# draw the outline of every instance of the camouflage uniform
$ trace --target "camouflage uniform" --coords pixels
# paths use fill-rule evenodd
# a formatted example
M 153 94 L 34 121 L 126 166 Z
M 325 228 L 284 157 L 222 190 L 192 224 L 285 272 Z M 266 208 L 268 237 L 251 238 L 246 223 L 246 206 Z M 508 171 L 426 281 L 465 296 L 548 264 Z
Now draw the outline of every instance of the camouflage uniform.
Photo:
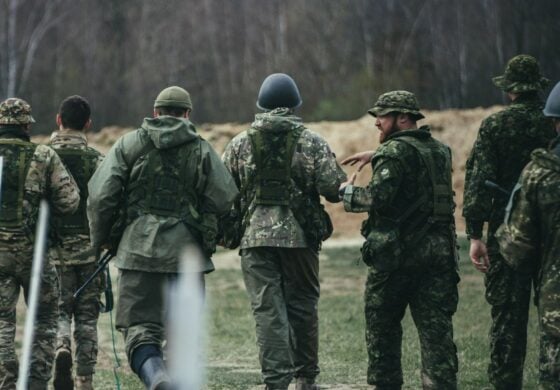
M 501 252 L 508 263 L 522 272 L 535 266 L 540 266 L 536 283 L 536 297 L 540 321 L 541 338 L 539 371 L 540 375 L 540 389 L 555 390 L 560 388 L 560 238 L 560 148 L 558 142 L 556 151 L 536 150 L 531 154 L 531 161 L 523 171 L 519 181 L 521 187 L 519 192 L 515 192 L 512 199 L 513 205 L 510 215 L 506 216 L 506 222 L 496 233 Z
M 119 243 L 115 263 L 119 270 L 119 279 L 116 327 L 124 334 L 126 351 L 130 362 L 136 349 L 144 345 L 154 345 L 159 350 L 164 340 L 164 286 L 176 278 L 183 252 L 189 245 L 200 249 L 201 243 L 199 236 L 204 228 L 205 216 L 212 217 L 227 212 L 238 192 L 234 182 L 218 156 L 209 144 L 197 134 L 194 126 L 188 119 L 169 116 L 162 116 L 154 118 L 146 118 L 140 128 L 121 137 L 113 146 L 89 182 L 88 214 L 92 246 L 96 248 L 106 243 L 115 214 L 122 206 L 122 199 L 126 198 L 126 228 Z M 202 274 L 215 270 L 210 257 L 206 256 L 201 264 L 193 264 L 192 271 Z M 181 177 L 188 181 L 181 184 Z
M 350 212 L 368 212 L 368 218 L 363 224 L 362 233 L 366 239 L 362 252 L 363 261 L 370 266 L 365 289 L 366 340 L 369 359 L 367 381 L 377 389 L 400 389 L 403 382 L 401 365 L 402 319 L 408 305 L 417 328 L 420 340 L 422 361 L 422 381 L 424 389 L 455 389 L 458 365 L 453 335 L 452 317 L 456 310 L 458 301 L 457 285 L 458 281 L 453 213 L 454 206 L 451 185 L 451 150 L 431 137 L 429 126 L 423 126 L 418 129 L 396 131 L 389 135 L 376 151 L 371 162 L 373 170 L 371 182 L 366 188 L 349 185 L 344 188 L 344 208 Z M 414 95 L 405 91 L 393 91 L 382 95 L 370 113 L 375 116 L 382 116 L 394 112 L 406 113 L 421 118 Z M 432 175 L 442 179 L 435 191 Z
M 21 287 L 27 300 L 33 255 L 33 236 L 38 213 L 40 199 L 46 196 L 51 207 L 51 214 L 68 213 L 75 211 L 79 203 L 79 189 L 55 152 L 49 147 L 30 143 L 28 134 L 21 126 L 33 122 L 30 113 L 31 107 L 20 99 L 9 99 L 0 104 L 0 155 L 4 156 L 4 168 L 2 178 L 2 207 L 0 217 L 0 379 L 3 389 L 15 389 L 18 372 L 18 365 L 15 350 L 16 305 Z M 51 376 L 52 363 L 54 358 L 57 320 L 58 281 L 54 266 L 47 261 L 43 268 L 40 298 L 35 326 L 35 336 L 32 353 L 29 383 L 29 389 L 47 389 L 47 383 Z M 9 167 L 14 163 L 8 153 L 20 147 L 16 159 L 21 161 L 23 150 L 33 151 L 27 164 L 22 165 L 28 170 L 20 170 L 24 179 L 22 190 L 23 197 L 18 200 L 16 205 L 9 205 L 7 180 Z M 21 223 L 6 225 L 6 218 L 10 211 L 21 210 Z
M 72 297 L 75 292 L 97 268 L 93 251 L 88 234 L 79 233 L 73 234 L 59 234 L 59 245 L 50 249 L 49 256 L 56 268 L 60 285 L 59 312 L 57 342 L 57 349 L 65 348 L 71 352 L 71 336 L 72 320 L 74 320 L 74 329 L 76 376 L 87 376 L 93 374 L 97 358 L 98 347 L 97 330 L 97 323 L 99 315 L 99 301 L 103 286 L 103 273 L 90 284 L 77 301 Z M 82 151 L 91 154 L 92 166 L 88 174 L 92 174 L 96 167 L 102 160 L 102 156 L 95 150 L 87 146 L 87 139 L 83 131 L 61 129 L 51 134 L 50 145 L 55 151 Z M 87 195 L 87 182 L 90 177 L 85 177 L 86 188 L 81 189 L 82 196 Z M 82 165 L 78 168 L 86 169 Z
M 265 138 L 276 132 L 286 134 L 296 131 L 301 132 L 293 151 L 291 162 L 291 174 L 286 179 L 290 182 L 280 186 L 287 190 L 292 204 L 298 199 L 304 199 L 314 203 L 309 207 L 322 211 L 319 201 L 319 193 L 332 202 L 338 201 L 338 188 L 345 176 L 325 140 L 317 134 L 303 127 L 301 119 L 292 115 L 289 108 L 278 108 L 265 113 L 257 114 L 251 128 L 235 137 L 227 146 L 223 156 L 224 161 L 241 191 L 239 210 L 248 210 L 244 216 L 246 228 L 241 241 L 241 263 L 245 282 L 256 323 L 259 357 L 264 381 L 269 389 L 286 389 L 294 376 L 311 384 L 319 373 L 318 358 L 318 323 L 317 310 L 319 295 L 318 242 L 311 243 L 291 207 L 287 205 L 273 205 L 257 204 L 256 199 L 258 173 L 251 135 L 261 131 Z M 262 154 L 273 159 L 288 153 L 285 149 L 263 150 Z
M 485 279 L 487 301 L 491 304 L 492 324 L 490 336 L 491 362 L 488 369 L 490 382 L 498 389 L 521 389 L 526 346 L 526 333 L 531 285 L 531 273 L 520 274 L 513 272 L 499 253 L 495 232 L 503 220 L 507 197 L 488 188 L 484 184 L 486 180 L 492 181 L 511 192 L 524 166 L 529 162 L 530 154 L 535 148 L 544 147 L 556 136 L 554 130 L 542 113 L 543 103 L 536 92 L 548 82 L 540 76 L 536 60 L 530 56 L 520 55 L 509 61 L 504 76 L 493 78 L 496 85 L 506 91 L 520 95 L 505 109 L 488 117 L 483 121 L 466 166 L 466 171 L 463 215 L 466 220 L 467 235 L 471 238 L 482 239 L 483 223 L 488 220 L 487 240 L 486 244 L 490 261 L 490 266 Z

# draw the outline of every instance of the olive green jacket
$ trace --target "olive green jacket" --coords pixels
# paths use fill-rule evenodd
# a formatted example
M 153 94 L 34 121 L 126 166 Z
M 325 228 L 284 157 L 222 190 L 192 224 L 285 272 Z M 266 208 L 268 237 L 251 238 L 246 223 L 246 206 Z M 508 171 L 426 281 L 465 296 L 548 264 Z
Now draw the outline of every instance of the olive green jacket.
M 176 147 L 188 142 L 201 142 L 201 157 L 196 174 L 198 178 L 195 190 L 198 196 L 199 212 L 219 215 L 229 210 L 238 193 L 237 188 L 231 176 L 210 144 L 197 134 L 194 126 L 187 119 L 168 116 L 155 118 L 146 118 L 140 128 L 121 137 L 113 146 L 91 179 L 88 185 L 89 195 L 87 208 L 92 246 L 97 249 L 107 241 L 115 213 L 121 205 L 126 186 L 138 179 L 142 162 L 142 156 L 154 147 L 158 149 L 166 149 Z M 175 217 L 165 217 L 147 213 L 139 216 L 128 223 L 118 247 L 116 262 L 118 268 L 151 272 L 177 272 L 180 260 L 188 244 L 199 245 L 193 234 L 183 221 Z M 210 259 L 205 257 L 202 262 L 191 265 L 190 270 L 208 272 L 214 269 Z

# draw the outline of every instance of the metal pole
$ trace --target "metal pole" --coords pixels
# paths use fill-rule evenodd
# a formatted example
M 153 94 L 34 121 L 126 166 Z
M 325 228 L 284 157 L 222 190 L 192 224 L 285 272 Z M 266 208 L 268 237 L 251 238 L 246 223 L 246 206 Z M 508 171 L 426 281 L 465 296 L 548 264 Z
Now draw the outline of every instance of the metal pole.
M 32 348 L 34 337 L 35 323 L 41 284 L 41 279 L 46 247 L 48 223 L 48 205 L 46 201 L 42 200 L 40 206 L 39 217 L 36 230 L 34 253 L 31 273 L 30 290 L 28 300 L 28 307 L 25 325 L 22 347 L 22 356 L 19 368 L 17 390 L 27 390 L 29 370 L 31 359 Z
M 1 206 L 1 202 L 2 186 L 3 168 L 3 164 L 4 160 L 3 156 L 0 156 L 0 204 Z

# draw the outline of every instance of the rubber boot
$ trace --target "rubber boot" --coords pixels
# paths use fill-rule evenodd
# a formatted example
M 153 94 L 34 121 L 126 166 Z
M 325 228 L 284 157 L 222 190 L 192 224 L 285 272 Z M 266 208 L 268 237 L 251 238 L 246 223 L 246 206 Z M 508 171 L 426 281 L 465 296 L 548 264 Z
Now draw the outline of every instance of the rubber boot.
M 70 350 L 65 347 L 61 347 L 56 351 L 55 360 L 55 370 L 53 384 L 55 390 L 74 390 L 74 384 L 72 374 L 72 354 Z
M 75 380 L 76 386 L 76 390 L 93 390 L 93 380 L 92 375 L 88 375 L 84 376 L 76 376 Z
M 152 390 L 172 390 L 170 378 L 167 373 L 165 367 L 163 360 L 160 356 L 153 356 L 145 360 L 140 369 L 138 374 L 143 383 L 145 384 L 147 389 Z
M 296 377 L 296 382 L 295 389 L 298 390 L 319 390 L 320 386 L 316 384 L 314 379 L 306 378 L 302 377 L 298 377 L 297 379 Z

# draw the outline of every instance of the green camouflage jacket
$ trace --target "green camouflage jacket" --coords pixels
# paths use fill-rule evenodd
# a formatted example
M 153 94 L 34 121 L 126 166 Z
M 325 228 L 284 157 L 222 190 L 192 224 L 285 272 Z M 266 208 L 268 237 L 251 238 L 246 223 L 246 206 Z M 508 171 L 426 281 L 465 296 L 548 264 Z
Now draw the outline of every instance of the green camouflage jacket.
M 238 193 L 237 188 L 231 176 L 210 144 L 199 136 L 191 122 L 185 119 L 168 116 L 156 118 L 146 118 L 140 129 L 124 135 L 114 144 L 88 184 L 89 194 L 87 211 L 90 224 L 90 233 L 92 245 L 97 248 L 107 241 L 115 214 L 122 205 L 125 188 L 135 182 L 143 167 L 143 156 L 151 149 L 169 150 L 189 142 L 200 142 L 201 153 L 196 172 L 188 172 L 189 175 L 197 175 L 196 192 L 200 206 L 196 212 L 220 215 L 229 210 Z M 119 268 L 150 272 L 178 272 L 179 261 L 187 245 L 196 243 L 193 233 L 180 218 L 148 214 L 138 216 L 127 225 L 119 245 L 115 263 Z M 211 259 L 206 257 L 202 264 L 197 264 L 190 270 L 205 272 L 213 270 Z
M 308 196 L 293 180 L 294 175 L 306 179 L 307 191 L 313 191 L 323 196 L 330 202 L 339 202 L 338 189 L 341 183 L 346 179 L 346 175 L 336 161 L 335 157 L 326 141 L 319 135 L 308 129 L 304 129 L 297 143 L 292 161 L 292 188 L 294 192 L 293 197 Z M 257 205 L 251 215 L 240 245 L 241 249 L 246 248 L 267 246 L 292 248 L 307 247 L 305 234 L 288 206 L 273 206 Z M 250 187 L 246 184 L 257 174 L 250 140 L 246 131 L 233 138 L 226 148 L 222 158 L 240 189 L 247 188 L 241 193 L 240 208 L 244 209 L 248 202 L 254 199 L 255 189 Z M 269 112 L 257 114 L 251 126 L 256 130 L 264 126 L 280 127 L 284 126 L 287 128 L 301 126 L 301 119 L 292 115 L 290 110 L 283 108 L 279 108 Z
M 487 179 L 496 183 L 508 191 L 512 190 L 523 168 L 529 161 L 531 152 L 538 148 L 547 147 L 549 142 L 556 136 L 550 120 L 542 114 L 543 104 L 537 94 L 520 95 L 508 108 L 490 116 L 483 121 L 466 166 L 466 170 L 463 213 L 466 220 L 466 230 L 468 235 L 475 238 L 482 238 L 483 223 L 488 221 L 488 249 L 492 252 L 497 253 L 497 246 L 494 236 L 496 230 L 503 220 L 505 207 L 508 200 L 507 196 L 486 187 L 484 183 Z
M 51 215 L 72 213 L 78 208 L 80 198 L 79 190 L 74 180 L 67 170 L 54 150 L 44 145 L 37 145 L 31 161 L 24 185 L 23 212 L 23 220 L 28 229 L 8 228 L 0 228 L 0 242 L 4 245 L 33 245 L 32 237 L 35 233 L 35 222 L 37 218 L 41 198 L 46 198 L 49 202 Z M 0 128 L 0 141 L 6 142 L 22 140 L 11 135 L 3 135 Z
M 85 234 L 76 234 L 70 235 L 59 236 L 60 242 L 56 247 L 51 247 L 49 251 L 49 256 L 55 265 L 70 265 L 85 264 L 95 262 L 95 257 L 93 249 L 91 246 L 89 235 Z M 87 138 L 83 131 L 64 129 L 55 131 L 51 134 L 49 146 L 55 150 L 64 149 L 94 150 L 88 146 Z M 103 157 L 100 153 L 95 165 L 98 167 L 103 159 Z
M 373 229 L 383 231 L 398 224 L 394 222 L 402 219 L 403 215 L 420 199 L 427 199 L 399 225 L 400 237 L 404 240 L 409 240 L 419 233 L 426 224 L 427 219 L 432 213 L 432 204 L 429 200 L 432 195 L 432 183 L 427 169 L 416 149 L 404 142 L 398 140 L 402 137 L 413 137 L 420 140 L 434 140 L 440 147 L 442 153 L 435 162 L 438 169 L 445 164 L 451 165 L 451 153 L 450 149 L 432 138 L 429 126 L 423 126 L 416 130 L 400 131 L 392 134 L 377 149 L 372 160 L 372 178 L 368 187 L 349 186 L 345 188 L 343 198 L 345 210 L 349 212 L 368 212 L 368 219 L 363 223 L 362 234 L 366 237 Z M 454 248 L 454 224 L 452 215 L 454 205 L 451 199 L 448 214 L 450 220 L 446 223 L 437 223 L 424 232 L 423 242 L 431 241 L 443 247 L 442 251 L 449 254 Z M 449 262 L 443 266 L 454 266 L 454 262 Z
M 537 294 L 540 314 L 543 319 L 544 330 L 555 338 L 560 338 L 560 158 L 558 154 L 539 148 L 532 153 L 530 162 L 523 171 L 519 180 L 520 190 L 515 192 L 511 199 L 512 206 L 504 224 L 499 229 L 496 234 L 501 253 L 509 264 L 516 268 L 525 270 L 529 267 L 540 266 L 537 281 Z

